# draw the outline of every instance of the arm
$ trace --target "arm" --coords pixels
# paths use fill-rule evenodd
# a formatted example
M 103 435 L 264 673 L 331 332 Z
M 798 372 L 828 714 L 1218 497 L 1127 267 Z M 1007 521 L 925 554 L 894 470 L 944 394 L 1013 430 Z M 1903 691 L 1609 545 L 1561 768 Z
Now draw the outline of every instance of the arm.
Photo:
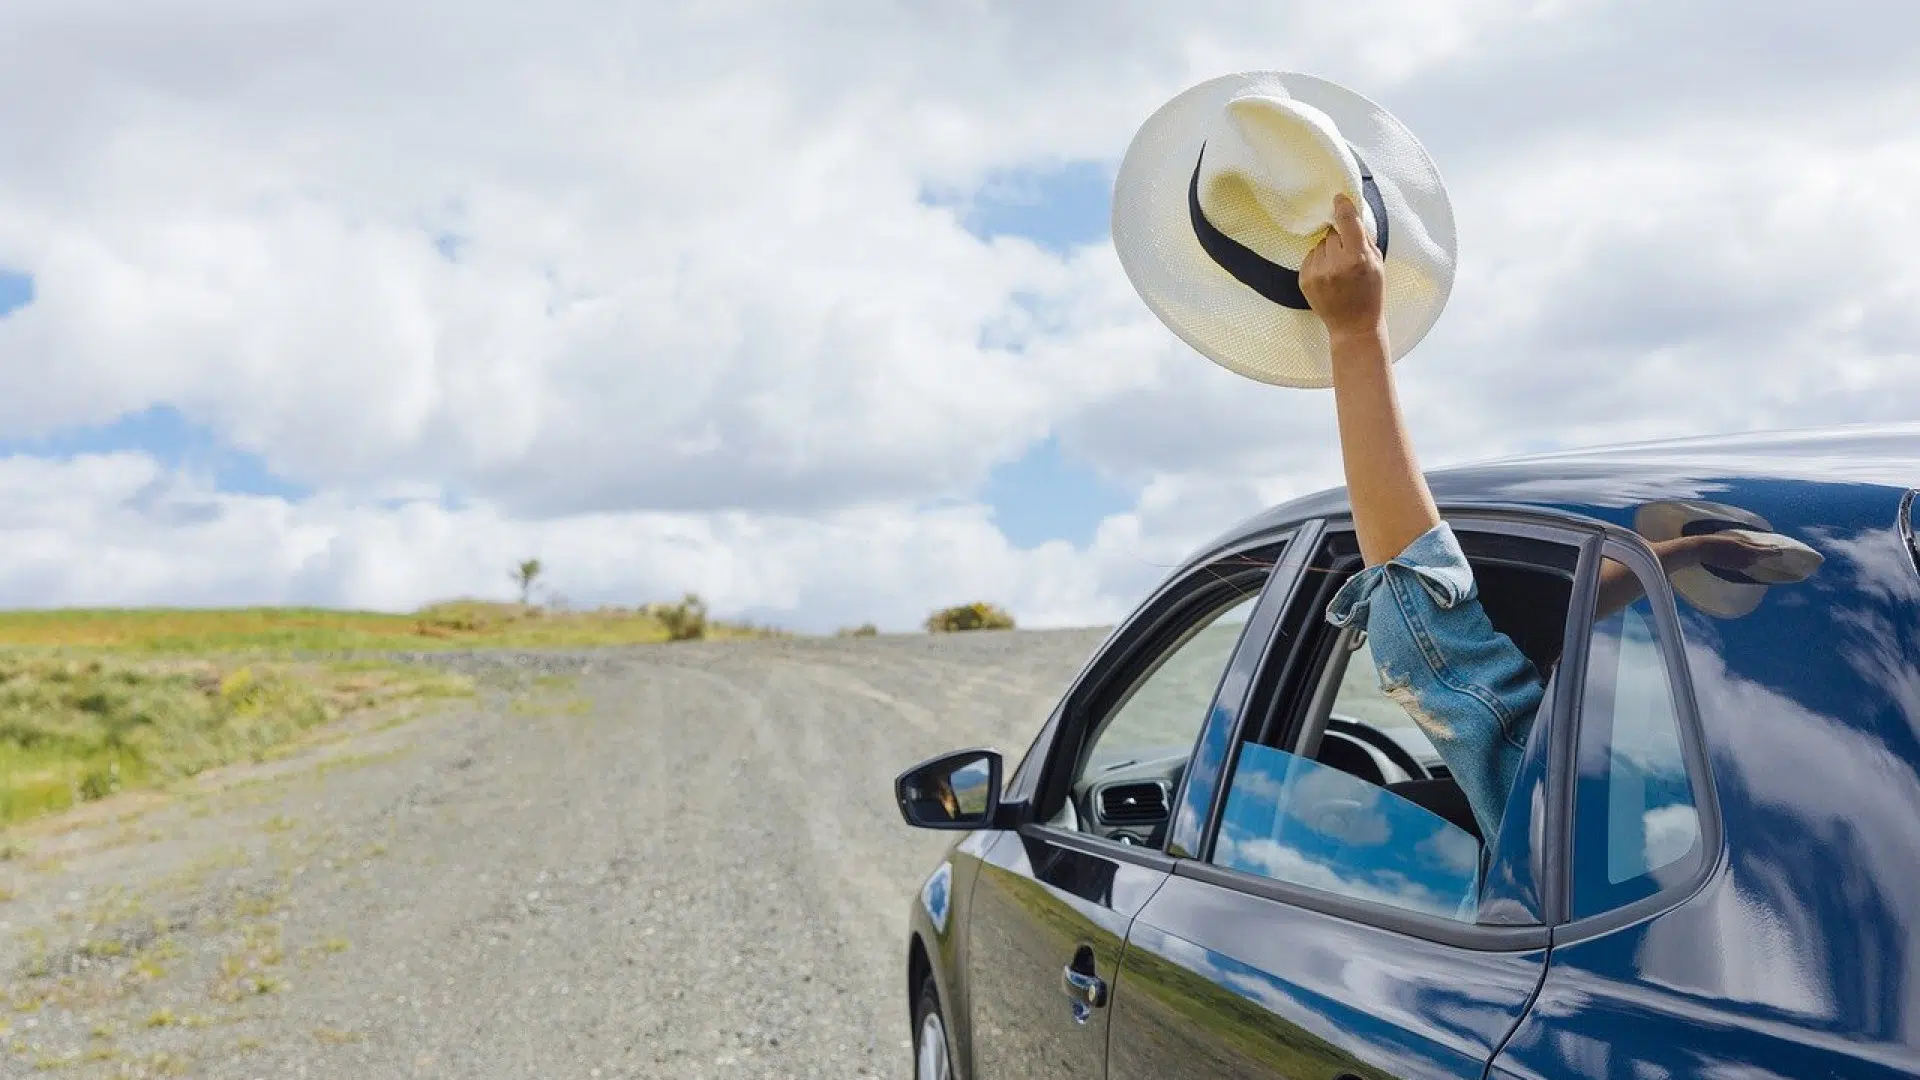
M 1492 839 L 1501 823 L 1524 748 L 1545 689 L 1539 674 L 1511 640 L 1494 629 L 1479 602 L 1471 566 L 1439 515 L 1410 445 L 1391 378 L 1389 342 L 1383 313 L 1383 261 L 1351 200 L 1336 195 L 1336 227 L 1308 257 L 1301 268 L 1301 288 L 1329 332 L 1338 423 L 1356 533 L 1367 567 L 1345 583 L 1329 605 L 1328 619 L 1341 627 L 1363 619 L 1382 690 L 1404 708 L 1441 754 L 1471 805 L 1483 837 Z
M 1335 198 L 1336 227 L 1304 261 L 1300 273 L 1302 291 L 1329 331 L 1332 351 L 1332 369 L 1342 454 L 1357 536 L 1365 562 L 1370 566 L 1387 562 L 1441 521 L 1417 462 L 1401 414 L 1391 373 L 1383 304 L 1383 260 L 1353 203 L 1343 193 Z

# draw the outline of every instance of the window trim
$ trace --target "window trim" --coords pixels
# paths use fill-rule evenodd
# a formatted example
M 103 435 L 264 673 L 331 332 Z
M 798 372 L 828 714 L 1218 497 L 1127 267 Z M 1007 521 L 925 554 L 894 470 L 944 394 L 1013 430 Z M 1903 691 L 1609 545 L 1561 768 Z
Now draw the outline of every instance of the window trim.
M 1570 944 L 1598 937 L 1672 909 L 1692 898 L 1721 870 L 1727 860 L 1722 819 L 1706 741 L 1685 651 L 1685 638 L 1671 584 L 1645 539 L 1625 530 L 1609 529 L 1603 546 L 1596 554 L 1591 589 L 1596 590 L 1600 558 L 1613 558 L 1627 564 L 1639 578 L 1653 610 L 1657 646 L 1665 665 L 1674 704 L 1677 732 L 1699 822 L 1701 857 L 1692 873 L 1650 895 L 1589 916 L 1573 918 L 1571 900 L 1575 792 L 1577 787 L 1577 756 L 1586 718 L 1577 712 L 1573 715 L 1572 736 L 1565 747 L 1556 747 L 1567 766 L 1563 776 L 1564 790 L 1556 793 L 1556 805 L 1563 813 L 1556 877 L 1565 906 L 1554 934 L 1555 945 Z M 1580 687 L 1584 690 L 1586 662 L 1590 647 L 1590 634 L 1579 655 Z M 1586 625 L 1591 625 L 1592 593 L 1585 608 Z
M 1577 745 L 1577 718 L 1567 707 L 1581 681 L 1565 677 L 1565 657 L 1578 656 L 1583 673 L 1591 622 L 1574 620 L 1575 611 L 1591 612 L 1598 553 L 1606 538 L 1621 531 L 1609 522 L 1576 514 L 1494 504 L 1440 505 L 1441 519 L 1459 532 L 1488 533 L 1563 545 L 1576 551 L 1560 679 L 1556 682 L 1547 780 L 1548 804 L 1540 851 L 1535 852 L 1537 884 L 1542 894 L 1541 922 L 1523 926 L 1458 922 L 1388 905 L 1317 890 L 1216 865 L 1211 862 L 1231 775 L 1237 764 L 1248 712 L 1245 701 L 1233 724 L 1229 751 L 1221 771 L 1197 856 L 1177 858 L 1172 873 L 1237 892 L 1270 899 L 1358 924 L 1454 947 L 1486 952 L 1524 952 L 1545 948 L 1557 940 L 1564 915 L 1554 910 L 1552 896 L 1567 887 L 1563 875 L 1572 819 L 1556 797 L 1555 776 L 1561 769 L 1562 742 Z M 1305 634 L 1276 654 L 1273 650 L 1281 624 L 1277 619 L 1266 651 L 1258 659 L 1256 678 L 1276 688 L 1295 676 L 1298 660 L 1310 652 Z M 1319 562 L 1329 538 L 1354 531 L 1351 514 L 1326 515 L 1301 549 L 1304 563 Z M 1303 574 L 1295 574 L 1286 599 L 1289 609 L 1300 597 Z M 1669 607 L 1672 601 L 1663 576 L 1661 591 Z
M 1456 922 L 1400 907 L 1330 893 L 1197 860 L 1177 859 L 1172 874 L 1233 891 L 1336 917 L 1353 923 L 1440 944 L 1483 952 L 1528 952 L 1546 948 L 1553 939 L 1552 927 L 1543 924 L 1521 926 Z
M 1920 528 L 1920 521 L 1915 520 L 1920 514 L 1920 505 L 1916 505 L 1916 498 L 1920 496 L 1920 489 L 1910 489 L 1902 496 L 1898 517 L 1898 528 L 1917 573 L 1920 573 L 1920 536 L 1916 536 L 1916 530 Z
M 1277 556 L 1264 581 L 1212 693 L 1194 742 L 1195 753 L 1236 665 L 1248 650 L 1263 617 L 1278 593 L 1291 593 L 1289 568 L 1303 531 L 1298 524 L 1258 533 L 1191 558 L 1142 601 L 1087 662 L 1056 705 L 1054 732 L 1017 827 L 1024 835 L 1031 830 L 1053 842 L 1098 854 L 1161 869 L 1170 856 L 1162 849 L 1124 844 L 1085 832 L 1062 829 L 1047 823 L 1046 808 L 1053 807 L 1063 787 L 1070 798 L 1072 773 L 1097 705 L 1116 680 L 1135 677 L 1143 652 L 1186 612 L 1193 595 L 1215 581 L 1207 572 L 1223 560 L 1267 549 L 1277 549 Z M 1167 842 L 1172 838 L 1172 816 L 1177 813 L 1178 795 L 1170 797 Z M 1183 792 L 1192 770 L 1184 770 L 1179 790 Z M 1275 590 L 1282 578 L 1289 578 L 1286 589 Z

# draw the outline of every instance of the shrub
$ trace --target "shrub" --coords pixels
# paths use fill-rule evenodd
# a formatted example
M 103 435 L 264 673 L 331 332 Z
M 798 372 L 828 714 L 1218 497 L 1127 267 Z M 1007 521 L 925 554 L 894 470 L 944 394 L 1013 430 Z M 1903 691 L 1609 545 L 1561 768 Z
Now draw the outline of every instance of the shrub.
M 982 601 L 970 604 L 951 607 L 934 612 L 926 621 L 926 629 L 931 633 L 961 632 L 979 630 L 1010 630 L 1015 628 L 1015 621 L 1009 613 L 994 605 Z
M 659 620 L 666 631 L 670 641 L 700 640 L 706 637 L 708 629 L 707 606 L 697 594 L 688 593 L 676 604 L 654 604 L 649 607 L 649 613 Z
M 838 637 L 874 637 L 878 635 L 877 627 L 871 622 L 852 627 L 843 628 L 836 632 Z

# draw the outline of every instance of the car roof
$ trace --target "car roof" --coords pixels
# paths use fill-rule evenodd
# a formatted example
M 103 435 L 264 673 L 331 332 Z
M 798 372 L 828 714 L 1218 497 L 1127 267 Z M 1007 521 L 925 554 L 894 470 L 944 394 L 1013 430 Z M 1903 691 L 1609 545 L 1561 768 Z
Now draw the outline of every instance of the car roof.
M 1444 468 L 1427 473 L 1428 484 L 1441 508 L 1498 507 L 1555 511 L 1620 522 L 1645 502 L 1675 499 L 1708 499 L 1762 509 L 1754 504 L 1790 500 L 1801 507 L 1828 498 L 1856 504 L 1863 498 L 1887 500 L 1889 522 L 1907 493 L 1920 485 L 1920 423 L 1837 426 L 1613 445 L 1511 457 Z M 1309 518 L 1346 515 L 1351 509 L 1345 488 L 1331 488 L 1279 504 L 1230 528 L 1196 555 L 1196 560 Z

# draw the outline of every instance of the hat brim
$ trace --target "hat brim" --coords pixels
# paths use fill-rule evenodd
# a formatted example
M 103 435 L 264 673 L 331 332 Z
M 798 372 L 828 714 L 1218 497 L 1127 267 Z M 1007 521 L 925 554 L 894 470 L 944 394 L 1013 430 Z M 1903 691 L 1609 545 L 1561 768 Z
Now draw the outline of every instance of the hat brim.
M 1397 361 L 1424 339 L 1451 295 L 1456 260 L 1455 224 L 1449 197 L 1434 162 L 1408 128 L 1376 103 L 1340 85 L 1300 73 L 1248 72 L 1211 79 L 1176 96 L 1147 119 L 1130 145 L 1116 176 L 1111 222 L 1112 240 L 1125 273 L 1150 310 L 1186 343 L 1211 360 L 1243 376 L 1274 385 L 1320 389 L 1331 385 L 1330 343 L 1324 326 L 1314 312 L 1278 305 L 1228 273 L 1209 257 L 1194 233 L 1187 191 L 1208 129 L 1230 99 L 1251 89 L 1278 86 L 1292 97 L 1324 112 L 1369 168 L 1387 211 L 1391 231 L 1385 262 L 1385 308 L 1392 358 Z

